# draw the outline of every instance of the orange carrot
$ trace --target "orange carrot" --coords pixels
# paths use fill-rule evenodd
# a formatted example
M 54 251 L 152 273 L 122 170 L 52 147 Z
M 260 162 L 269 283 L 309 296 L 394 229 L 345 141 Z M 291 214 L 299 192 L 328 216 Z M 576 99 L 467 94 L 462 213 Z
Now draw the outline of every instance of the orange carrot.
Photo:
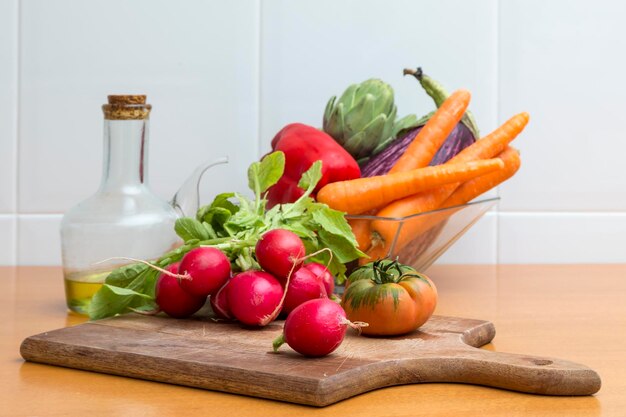
M 465 204 L 513 176 L 519 168 L 521 163 L 519 153 L 515 148 L 509 146 L 497 156 L 504 162 L 504 167 L 494 172 L 477 177 L 463 183 L 438 207 L 435 208 L 436 194 L 431 193 L 430 197 L 434 197 L 429 200 L 424 195 L 422 199 L 432 209 L 444 209 Z M 455 213 L 456 209 L 449 209 L 435 212 L 422 217 L 418 216 L 414 219 L 404 221 L 403 228 L 410 228 L 413 232 L 411 240 L 417 240 L 422 236 L 426 237 L 428 232 Z M 392 254 L 387 253 L 390 245 L 381 245 L 380 242 L 376 242 L 365 251 L 369 257 L 360 259 L 360 264 L 364 264 L 372 260 L 384 258 Z M 400 240 L 395 246 L 401 248 Z
M 348 214 L 360 214 L 422 191 L 438 187 L 445 184 L 461 182 L 495 171 L 504 167 L 503 162 L 497 158 L 493 159 L 451 164 L 446 164 L 415 169 L 410 171 L 371 177 L 335 182 L 326 185 L 316 194 L 317 201 L 327 204 L 331 208 L 342 211 Z
M 400 241 L 386 245 L 380 244 L 384 242 L 377 241 L 371 242 L 369 249 L 365 251 L 367 256 L 359 259 L 359 265 L 363 265 L 373 260 L 387 258 L 397 258 L 404 259 L 410 263 L 415 261 L 420 262 L 424 261 L 424 256 L 432 256 L 433 252 L 428 250 L 430 245 L 439 233 L 449 217 L 453 215 L 463 208 L 459 206 L 416 215 L 400 221 L 395 221 L 396 224 L 402 223 L 402 228 L 409 227 L 415 232 L 410 237 L 410 245 L 400 246 Z M 392 222 L 392 220 L 379 220 L 382 221 Z M 441 250 L 440 246 L 435 252 Z M 403 235 L 397 234 L 400 238 Z
M 528 123 L 529 119 L 529 113 L 523 112 L 512 117 L 490 134 L 480 139 L 460 152 L 454 157 L 449 160 L 448 163 L 464 162 L 473 160 L 493 158 L 505 150 L 509 143 L 518 136 Z
M 370 228 L 372 234 L 370 238 L 371 244 L 366 253 L 369 257 L 360 259 L 376 260 L 394 255 L 411 241 L 435 225 L 430 216 L 424 217 L 418 216 L 414 219 L 402 221 L 378 220 L 371 221 Z M 448 196 L 447 189 L 451 185 L 447 185 L 432 190 L 419 193 L 392 203 L 378 212 L 376 216 L 387 217 L 384 212 L 390 208 L 399 212 L 410 213 L 405 216 L 395 216 L 401 218 L 417 213 L 412 213 L 416 206 L 421 207 L 420 213 L 436 210 Z M 394 253 L 390 253 L 393 248 Z
M 471 161 L 487 158 L 492 158 L 504 151 L 510 142 L 524 129 L 529 119 L 528 113 L 524 112 L 515 115 L 493 132 L 466 148 L 446 163 L 447 164 Z M 378 212 L 376 216 L 399 218 L 436 209 L 453 193 L 460 183 L 453 183 L 423 192 L 392 202 Z M 378 251 L 389 252 L 389 245 L 395 241 L 395 250 L 399 250 L 407 244 L 416 233 L 424 230 L 424 222 L 414 221 L 404 224 L 398 236 L 396 236 L 398 229 L 398 223 L 379 221 L 372 221 L 372 247 L 381 246 Z
M 466 90 L 458 90 L 448 97 L 427 122 L 389 172 L 390 173 L 403 172 L 427 166 L 435 155 L 453 129 L 461 119 L 466 110 L 470 100 L 470 93 Z
M 443 208 L 464 204 L 470 201 L 506 180 L 515 174 L 519 168 L 521 163 L 518 151 L 514 148 L 509 146 L 498 156 L 504 163 L 504 168 L 488 174 L 477 177 L 462 184 L 453 192 L 451 196 L 446 199 L 440 207 Z
M 367 219 L 357 218 L 348 218 L 347 220 L 358 243 L 358 247 L 361 251 L 366 252 L 369 248 L 371 244 L 371 231 L 370 226 L 371 220 Z

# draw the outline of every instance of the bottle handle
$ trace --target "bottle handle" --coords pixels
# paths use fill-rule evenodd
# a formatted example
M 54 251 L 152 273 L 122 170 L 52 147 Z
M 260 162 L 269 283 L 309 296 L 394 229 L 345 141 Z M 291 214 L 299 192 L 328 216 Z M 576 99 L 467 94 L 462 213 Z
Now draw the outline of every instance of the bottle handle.
M 199 188 L 201 179 L 203 175 L 208 169 L 217 165 L 229 163 L 227 155 L 222 157 L 211 161 L 208 161 L 198 166 L 186 180 L 173 197 L 170 203 L 179 216 L 194 216 L 200 205 L 200 201 Z

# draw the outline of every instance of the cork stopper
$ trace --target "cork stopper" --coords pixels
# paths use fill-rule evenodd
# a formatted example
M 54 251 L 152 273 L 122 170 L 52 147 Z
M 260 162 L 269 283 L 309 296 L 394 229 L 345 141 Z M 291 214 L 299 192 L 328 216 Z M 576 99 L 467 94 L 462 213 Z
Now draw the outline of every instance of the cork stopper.
M 108 95 L 108 103 L 102 106 L 105 118 L 108 120 L 139 120 L 148 119 L 151 108 L 151 104 L 146 104 L 146 95 Z

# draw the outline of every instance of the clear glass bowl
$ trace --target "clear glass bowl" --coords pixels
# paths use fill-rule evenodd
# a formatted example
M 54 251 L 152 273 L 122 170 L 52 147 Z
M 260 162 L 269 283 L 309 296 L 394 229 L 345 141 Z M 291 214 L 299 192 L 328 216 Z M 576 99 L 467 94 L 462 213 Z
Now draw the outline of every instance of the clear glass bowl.
M 419 271 L 423 271 L 430 266 L 454 243 L 468 230 L 490 209 L 499 201 L 499 197 L 476 200 L 462 205 L 420 213 L 400 218 L 391 218 L 363 215 L 349 215 L 345 217 L 349 220 L 367 220 L 394 230 L 393 239 L 387 250 L 379 254 L 379 257 L 397 258 L 401 263 L 409 265 Z

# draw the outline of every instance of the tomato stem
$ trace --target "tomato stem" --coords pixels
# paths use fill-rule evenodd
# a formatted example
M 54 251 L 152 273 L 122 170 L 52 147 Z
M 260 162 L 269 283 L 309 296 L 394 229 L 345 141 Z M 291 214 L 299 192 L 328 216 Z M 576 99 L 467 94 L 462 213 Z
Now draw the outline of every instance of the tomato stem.
M 373 262 L 372 266 L 373 272 L 373 276 L 372 280 L 377 284 L 398 283 L 404 279 L 410 277 L 423 279 L 423 277 L 418 273 L 410 269 L 409 271 L 403 271 L 402 266 L 397 259 L 390 262 L 387 260 L 380 259 Z

